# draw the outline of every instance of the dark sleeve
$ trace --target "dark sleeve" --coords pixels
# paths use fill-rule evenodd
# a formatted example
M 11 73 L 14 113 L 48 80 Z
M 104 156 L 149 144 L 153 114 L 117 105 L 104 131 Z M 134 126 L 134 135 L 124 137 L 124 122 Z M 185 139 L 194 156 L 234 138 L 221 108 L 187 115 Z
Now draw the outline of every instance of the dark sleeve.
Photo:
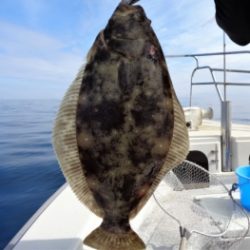
M 247 45 L 250 41 L 250 0 L 215 0 L 216 12 L 216 20 L 218 24 L 227 34 L 231 39 L 233 41 L 239 45 Z

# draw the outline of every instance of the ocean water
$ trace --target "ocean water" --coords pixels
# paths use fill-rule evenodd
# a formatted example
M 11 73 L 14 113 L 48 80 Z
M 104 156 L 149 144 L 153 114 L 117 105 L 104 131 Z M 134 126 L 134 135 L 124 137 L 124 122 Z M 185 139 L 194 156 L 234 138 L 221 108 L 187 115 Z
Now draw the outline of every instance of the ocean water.
M 34 213 L 65 181 L 63 176 L 60 170 L 51 145 L 51 133 L 55 116 L 59 103 L 58 101 L 45 100 L 37 101 L 12 101 L 0 101 L 0 250 L 4 247 L 25 223 Z
M 65 181 L 63 176 L 60 170 L 51 145 L 51 133 L 56 113 L 59 105 L 59 101 L 53 100 L 34 100 L 12 101 L 0 101 L 0 250 L 4 247 L 34 213 Z M 237 104 L 235 109 L 233 109 L 233 120 L 242 123 L 250 124 L 250 105 Z M 207 102 L 204 107 L 212 106 L 215 111 L 215 118 L 219 119 L 218 103 Z M 182 100 L 183 105 L 187 105 L 187 100 Z M 200 103 L 195 101 L 194 105 Z

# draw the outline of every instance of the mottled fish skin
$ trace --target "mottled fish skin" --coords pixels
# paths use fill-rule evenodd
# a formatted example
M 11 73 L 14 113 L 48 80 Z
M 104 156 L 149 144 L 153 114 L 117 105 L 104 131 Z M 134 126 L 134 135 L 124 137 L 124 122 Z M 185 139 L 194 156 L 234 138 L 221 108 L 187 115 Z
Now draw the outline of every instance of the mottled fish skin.
M 131 212 L 146 194 L 163 166 L 169 149 L 173 133 L 174 120 L 173 111 L 173 98 L 171 90 L 171 83 L 165 62 L 164 56 L 158 41 L 141 6 L 132 6 L 120 4 L 109 21 L 107 26 L 98 36 L 89 54 L 80 91 L 76 120 L 78 149 L 83 170 L 89 187 L 97 203 L 104 210 L 104 219 L 101 227 L 105 230 L 115 233 L 125 233 L 131 230 L 129 224 L 129 217 Z

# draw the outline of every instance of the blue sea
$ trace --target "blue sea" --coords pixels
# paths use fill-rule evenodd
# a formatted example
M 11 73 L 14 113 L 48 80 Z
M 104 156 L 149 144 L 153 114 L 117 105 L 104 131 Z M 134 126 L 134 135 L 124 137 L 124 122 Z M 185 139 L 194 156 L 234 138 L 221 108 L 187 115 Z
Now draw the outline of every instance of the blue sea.
M 0 250 L 4 247 L 26 222 L 36 211 L 65 181 L 63 176 L 60 170 L 51 145 L 51 133 L 56 113 L 60 102 L 56 100 L 5 100 L 0 102 Z M 244 106 L 237 106 L 237 110 L 241 110 L 241 112 L 233 112 L 233 119 L 243 123 L 249 123 L 250 112 L 249 108 L 241 108 Z M 218 118 L 218 110 L 215 110 L 215 118 Z M 184 100 L 183 104 L 187 104 L 187 100 Z
M 7 101 L 0 101 L 0 250 L 4 247 L 25 223 L 34 213 L 65 181 L 63 176 L 60 170 L 51 145 L 51 133 L 56 112 L 60 101 L 51 100 Z

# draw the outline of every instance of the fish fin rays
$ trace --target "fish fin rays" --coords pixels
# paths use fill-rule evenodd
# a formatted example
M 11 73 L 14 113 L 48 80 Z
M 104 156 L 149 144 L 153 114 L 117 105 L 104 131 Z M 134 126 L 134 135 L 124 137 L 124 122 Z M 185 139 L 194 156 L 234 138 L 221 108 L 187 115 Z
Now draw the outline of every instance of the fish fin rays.
M 131 230 L 127 233 L 121 233 L 119 234 L 115 233 L 111 233 L 107 231 L 105 231 L 102 227 L 98 227 L 88 235 L 85 239 L 83 243 L 87 245 L 96 249 L 107 250 L 111 250 L 109 249 L 116 250 L 141 250 L 146 248 L 145 245 L 138 235 L 132 230 Z
M 98 216 L 102 217 L 103 213 L 101 209 L 97 206 L 92 194 L 88 187 L 87 183 L 80 160 L 79 155 L 77 144 L 76 135 L 76 119 L 77 105 L 79 97 L 79 93 L 81 85 L 84 72 L 84 67 L 82 67 L 79 72 L 76 78 L 72 84 L 69 88 L 64 97 L 62 102 L 58 113 L 56 119 L 53 132 L 53 145 L 62 171 L 68 183 L 73 191 L 76 195 L 78 199 L 86 205 L 92 211 Z

